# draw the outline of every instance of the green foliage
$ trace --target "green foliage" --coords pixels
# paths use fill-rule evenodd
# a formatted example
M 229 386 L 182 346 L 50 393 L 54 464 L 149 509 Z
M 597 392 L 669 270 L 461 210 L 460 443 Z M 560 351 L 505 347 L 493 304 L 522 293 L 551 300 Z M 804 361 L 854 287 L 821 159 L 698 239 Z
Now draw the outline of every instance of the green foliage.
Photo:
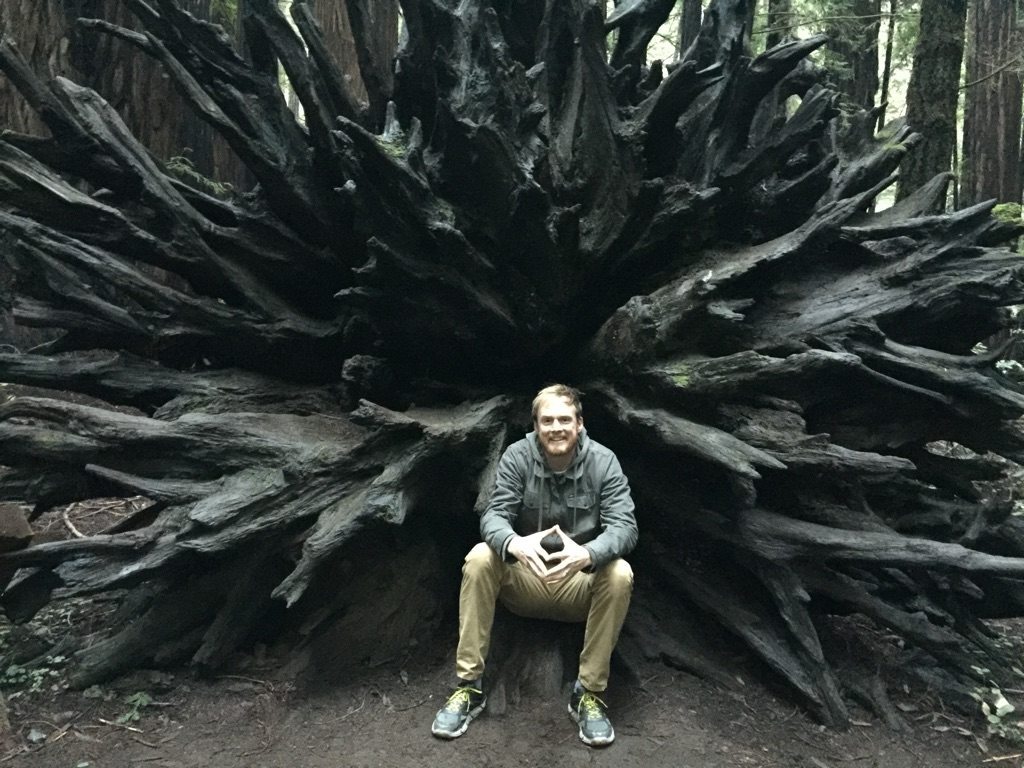
M 905 8 L 899 7 L 893 43 L 893 56 L 892 65 L 894 70 L 899 69 L 909 70 L 912 66 L 914 50 L 916 46 L 920 23 L 920 0 L 915 0 L 907 4 Z
M 223 26 L 230 34 L 235 29 L 238 10 L 238 0 L 211 0 L 210 5 L 210 20 L 214 23 Z
M 208 193 L 220 198 L 227 198 L 233 193 L 233 187 L 230 183 L 220 182 L 206 177 L 197 170 L 189 155 L 191 151 L 187 147 L 183 154 L 171 157 L 165 165 L 167 171 L 179 180 L 200 191 Z
M 1024 223 L 1024 209 L 1020 203 L 1001 203 L 994 207 L 992 213 L 993 217 L 1002 222 L 1014 224 L 1020 224 Z M 1017 251 L 1024 256 L 1024 237 L 1017 238 Z
M 126 697 L 124 701 L 129 708 L 117 718 L 117 722 L 124 724 L 132 722 L 137 722 L 141 717 L 141 710 L 151 705 L 153 701 L 149 694 L 143 691 L 139 691 Z
M 772 31 L 796 38 L 822 33 L 829 35 L 832 40 L 841 41 L 848 46 L 855 48 L 862 42 L 866 45 L 868 28 L 876 23 L 879 27 L 879 68 L 881 69 L 890 8 L 888 0 L 882 1 L 880 14 L 864 16 L 855 12 L 852 0 L 791 0 L 791 18 L 774 24 Z M 919 28 L 920 0 L 897 0 L 892 59 L 893 81 L 890 87 L 890 101 L 896 108 L 890 108 L 890 114 L 901 112 L 902 92 L 908 80 Z M 826 46 L 813 53 L 810 59 L 825 71 L 834 85 L 852 77 L 851 65 L 835 47 Z M 763 36 L 769 31 L 766 27 L 766 3 L 759 6 L 760 11 L 755 18 L 753 37 Z
M 1014 706 L 1007 700 L 998 685 L 992 682 L 989 688 L 977 687 L 971 694 L 972 698 L 979 702 L 981 711 L 986 720 L 988 733 L 1016 743 L 1024 743 L 1024 731 L 1021 727 L 1023 722 L 1018 719 L 1012 719 L 1011 715 L 1016 711 Z
M 45 657 L 42 662 L 31 666 L 12 663 L 7 666 L 0 675 L 0 687 L 11 692 L 7 698 L 12 698 L 26 692 L 36 693 L 42 691 L 48 683 L 54 682 L 54 678 L 59 678 L 61 674 L 59 670 L 67 661 L 66 657 L 59 655 Z
M 0 688 L 6 692 L 8 698 L 15 698 L 26 693 L 37 693 L 56 681 L 62 674 L 60 670 L 68 661 L 64 655 L 48 655 L 32 663 L 9 663 L 0 673 Z M 5 621 L 0 626 L 0 654 L 7 655 L 11 652 L 16 644 L 12 637 L 12 626 Z
M 1022 218 L 1022 205 L 1019 203 L 999 203 L 993 209 L 992 214 L 997 220 L 1010 223 L 1019 223 Z

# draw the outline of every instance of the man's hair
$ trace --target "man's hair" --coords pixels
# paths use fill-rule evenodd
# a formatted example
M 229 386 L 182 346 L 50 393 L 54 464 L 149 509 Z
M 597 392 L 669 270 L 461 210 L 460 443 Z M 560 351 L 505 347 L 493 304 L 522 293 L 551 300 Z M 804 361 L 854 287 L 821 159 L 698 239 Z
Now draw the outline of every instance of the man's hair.
M 553 396 L 566 399 L 574 407 L 577 419 L 582 419 L 582 412 L 581 393 L 574 388 L 563 384 L 554 384 L 544 388 L 539 391 L 533 400 L 532 405 L 532 420 L 536 421 L 541 401 L 545 396 Z

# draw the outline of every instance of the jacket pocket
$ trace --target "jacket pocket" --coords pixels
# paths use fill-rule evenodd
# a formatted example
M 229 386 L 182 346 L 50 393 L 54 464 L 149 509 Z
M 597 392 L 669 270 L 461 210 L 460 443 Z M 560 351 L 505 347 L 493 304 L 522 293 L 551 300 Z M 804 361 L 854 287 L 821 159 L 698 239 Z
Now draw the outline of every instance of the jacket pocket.
M 524 511 L 531 511 L 535 513 L 539 510 L 539 495 L 536 491 L 529 491 L 524 492 L 523 499 L 523 507 Z
M 588 492 L 581 492 L 566 496 L 566 503 L 567 507 L 578 510 L 587 509 L 591 509 L 595 504 L 596 499 L 595 494 Z

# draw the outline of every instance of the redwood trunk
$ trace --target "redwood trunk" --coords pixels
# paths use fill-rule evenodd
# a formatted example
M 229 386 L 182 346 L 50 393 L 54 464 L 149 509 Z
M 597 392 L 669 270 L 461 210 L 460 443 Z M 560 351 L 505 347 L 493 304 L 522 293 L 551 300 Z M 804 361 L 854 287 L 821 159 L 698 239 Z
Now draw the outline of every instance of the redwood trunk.
M 1017 4 L 1009 0 L 978 0 L 970 10 L 965 95 L 965 109 L 960 193 L 962 202 L 967 205 L 991 199 L 1003 202 L 1019 202 L 1021 198 L 1021 157 L 1022 85 L 1019 64 L 1015 64 L 1023 41 L 1018 27 Z

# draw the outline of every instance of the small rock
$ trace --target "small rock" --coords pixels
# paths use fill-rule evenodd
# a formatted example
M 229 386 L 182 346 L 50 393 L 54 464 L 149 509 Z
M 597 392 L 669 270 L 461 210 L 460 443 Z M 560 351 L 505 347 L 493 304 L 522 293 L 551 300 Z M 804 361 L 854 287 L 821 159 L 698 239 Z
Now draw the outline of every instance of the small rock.
M 0 552 L 5 552 L 23 548 L 32 540 L 33 533 L 29 524 L 26 519 L 21 505 L 7 502 L 0 502 Z

